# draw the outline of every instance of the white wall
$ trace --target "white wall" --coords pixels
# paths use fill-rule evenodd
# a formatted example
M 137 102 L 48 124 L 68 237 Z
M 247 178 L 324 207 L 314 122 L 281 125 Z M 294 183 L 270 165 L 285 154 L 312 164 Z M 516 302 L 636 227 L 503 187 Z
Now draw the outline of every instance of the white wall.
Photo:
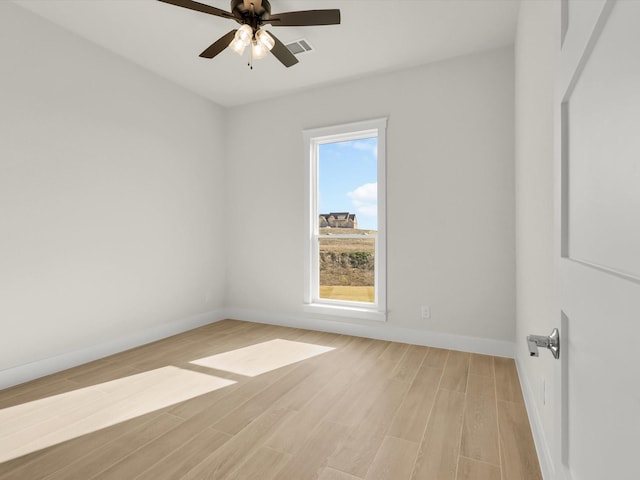
M 386 324 L 370 323 L 366 334 L 384 335 L 384 330 L 399 329 L 418 340 L 424 331 L 447 335 L 490 339 L 497 342 L 512 342 L 515 333 L 514 146 L 513 50 L 508 48 L 311 91 L 229 110 L 228 174 L 229 241 L 227 303 L 231 311 L 248 319 L 303 323 L 311 315 L 302 313 L 303 291 L 303 204 L 304 158 L 302 144 L 302 129 L 388 116 L 387 165 L 388 291 L 389 320 Z M 424 304 L 432 306 L 432 320 L 419 319 L 419 307 Z
M 552 2 L 524 1 L 520 8 L 515 49 L 516 127 L 516 158 L 515 163 L 516 193 L 516 279 L 517 291 L 516 352 L 521 381 L 529 400 L 528 405 L 543 469 L 550 464 L 549 450 L 545 450 L 554 439 L 555 398 L 554 385 L 554 358 L 542 350 L 538 358 L 529 357 L 526 339 L 527 334 L 548 335 L 554 327 L 560 327 L 560 319 L 556 309 L 554 266 L 554 73 L 556 41 L 557 6 Z M 543 381 L 547 390 L 547 403 L 543 402 Z
M 0 320 L 1 324 L 0 375 L 3 370 L 78 351 L 165 326 L 223 306 L 225 283 L 224 235 L 218 221 L 224 214 L 224 110 L 8 2 L 0 2 Z

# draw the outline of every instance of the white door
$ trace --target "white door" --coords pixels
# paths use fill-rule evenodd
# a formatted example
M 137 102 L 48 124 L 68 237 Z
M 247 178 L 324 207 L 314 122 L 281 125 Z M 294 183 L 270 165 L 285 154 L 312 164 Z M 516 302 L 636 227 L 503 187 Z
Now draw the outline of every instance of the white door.
M 557 168 L 559 207 L 557 239 L 561 253 L 558 268 L 562 350 L 558 367 L 561 378 L 560 437 L 557 442 L 558 471 L 575 480 L 640 480 L 640 0 L 568 0 L 563 5 L 563 43 L 560 47 L 558 85 L 559 146 Z

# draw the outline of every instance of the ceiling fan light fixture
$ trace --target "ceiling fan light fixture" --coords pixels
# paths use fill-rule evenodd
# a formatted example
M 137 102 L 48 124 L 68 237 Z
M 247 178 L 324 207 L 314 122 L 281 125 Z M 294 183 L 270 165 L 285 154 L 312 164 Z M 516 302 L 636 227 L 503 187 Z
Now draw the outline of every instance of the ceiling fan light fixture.
M 232 41 L 230 42 L 229 47 L 230 49 L 239 55 L 242 56 L 246 47 L 252 42 L 253 30 L 250 25 L 244 24 L 237 30 Z
M 248 46 L 251 42 L 254 34 L 253 30 L 251 26 L 247 24 L 243 24 L 237 31 L 235 35 L 235 39 L 242 41 L 245 46 Z
M 246 47 L 246 46 L 243 41 L 235 38 L 229 43 L 229 48 L 234 52 L 241 56 L 242 56 Z
M 252 42 L 252 58 L 255 59 L 260 59 L 265 58 L 269 51 L 269 49 L 265 47 L 262 43 L 256 40 Z
M 260 29 L 256 34 L 256 39 L 257 43 L 263 46 L 268 51 L 272 50 L 275 45 L 275 41 L 271 35 L 267 31 Z

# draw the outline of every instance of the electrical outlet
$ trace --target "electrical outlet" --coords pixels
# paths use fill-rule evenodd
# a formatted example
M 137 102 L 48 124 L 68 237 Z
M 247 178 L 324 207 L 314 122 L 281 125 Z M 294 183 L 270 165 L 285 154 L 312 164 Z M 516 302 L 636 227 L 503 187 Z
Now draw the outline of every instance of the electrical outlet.
M 430 307 L 428 306 L 423 306 L 425 305 L 421 306 L 421 318 L 426 319 L 430 319 L 431 317 Z

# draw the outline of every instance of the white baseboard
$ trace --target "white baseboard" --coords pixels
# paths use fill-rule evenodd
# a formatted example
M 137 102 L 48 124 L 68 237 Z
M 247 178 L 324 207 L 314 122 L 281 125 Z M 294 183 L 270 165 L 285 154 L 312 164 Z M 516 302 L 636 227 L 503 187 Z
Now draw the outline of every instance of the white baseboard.
M 225 318 L 223 310 L 217 310 L 162 324 L 140 331 L 133 332 L 129 335 L 56 356 L 21 365 L 0 371 L 0 389 L 3 389 L 95 360 L 186 331 L 208 324 L 216 322 Z
M 515 360 L 519 378 L 522 388 L 527 411 L 542 473 L 544 479 L 553 480 L 560 480 L 555 471 L 549 444 L 545 435 L 541 419 L 537 409 L 533 391 L 528 376 L 527 378 L 526 370 L 522 365 L 522 360 L 519 355 L 515 355 Z
M 343 334 L 385 340 L 513 358 L 516 347 L 513 342 L 448 334 L 393 326 L 387 323 L 363 324 L 301 316 L 280 315 L 257 310 L 239 309 L 231 308 L 212 311 L 160 325 L 119 338 L 63 354 L 0 371 L 0 390 L 92 361 L 189 330 L 227 318 L 232 318 L 240 320 Z
M 230 308 L 225 310 L 227 318 L 290 327 L 314 330 L 391 341 L 478 353 L 513 358 L 515 351 L 515 346 L 513 342 L 457 335 L 392 326 L 388 323 L 374 322 L 370 324 L 354 323 L 338 320 L 314 318 L 301 314 L 300 316 L 284 315 L 256 310 Z

